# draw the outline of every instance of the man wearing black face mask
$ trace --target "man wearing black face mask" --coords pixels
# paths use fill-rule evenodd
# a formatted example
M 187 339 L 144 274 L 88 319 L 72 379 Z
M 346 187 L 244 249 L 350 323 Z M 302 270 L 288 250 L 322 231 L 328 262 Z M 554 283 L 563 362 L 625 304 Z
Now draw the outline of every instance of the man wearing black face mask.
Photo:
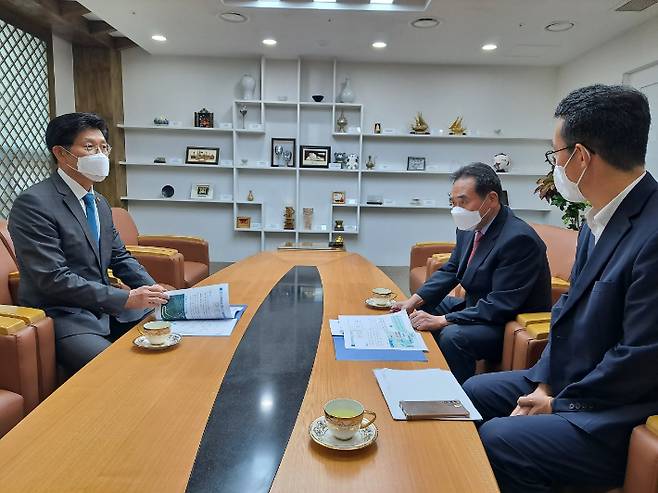
M 94 192 L 92 183 L 102 181 L 109 173 L 109 155 L 111 148 L 107 141 L 108 131 L 105 122 L 93 113 L 73 113 L 59 116 L 51 121 L 46 131 L 46 143 L 58 166 L 52 176 L 24 191 L 16 200 L 9 216 L 9 230 L 15 246 L 20 275 L 19 300 L 21 304 L 43 308 L 55 323 L 57 360 L 70 372 L 77 371 L 143 317 L 147 311 L 167 302 L 167 294 L 126 250 L 113 224 L 110 206 L 105 198 Z M 111 286 L 107 274 L 108 267 L 133 290 L 129 291 Z
M 475 163 L 463 167 L 454 174 L 451 198 L 453 206 L 451 213 L 457 227 L 457 242 L 449 261 L 433 274 L 410 299 L 395 304 L 392 311 L 407 310 L 415 330 L 431 331 L 456 379 L 461 383 L 474 374 L 476 361 L 482 359 L 495 361 L 501 358 L 505 324 L 521 313 L 546 311 L 550 308 L 551 296 L 550 273 L 544 243 L 530 226 L 515 216 L 509 208 L 499 203 L 502 190 L 499 178 L 490 166 L 482 163 Z M 459 283 L 466 291 L 465 299 L 446 296 Z

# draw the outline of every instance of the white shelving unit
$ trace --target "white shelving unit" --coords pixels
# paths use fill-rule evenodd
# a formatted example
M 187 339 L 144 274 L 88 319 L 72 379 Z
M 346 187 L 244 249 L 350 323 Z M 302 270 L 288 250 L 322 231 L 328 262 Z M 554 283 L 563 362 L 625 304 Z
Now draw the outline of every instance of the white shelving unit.
M 161 208 L 166 204 L 210 204 L 233 205 L 232 221 L 234 234 L 259 233 L 261 251 L 277 239 L 298 241 L 307 234 L 331 240 L 337 234 L 354 236 L 362 235 L 362 210 L 370 219 L 379 217 L 373 210 L 389 211 L 393 221 L 416 210 L 421 214 L 446 214 L 449 210 L 447 193 L 450 175 L 461 165 L 474 160 L 470 156 L 491 156 L 504 144 L 505 150 L 518 148 L 521 157 L 512 172 L 499 174 L 505 187 L 508 183 L 527 194 L 527 204 L 513 205 L 512 210 L 543 216 L 552 210 L 547 206 L 531 206 L 533 184 L 543 173 L 538 167 L 518 165 L 549 148 L 550 140 L 532 136 L 502 135 L 478 135 L 452 136 L 434 132 L 429 135 L 370 133 L 364 128 L 364 112 L 370 107 L 362 104 L 337 103 L 339 62 L 310 62 L 309 67 L 319 66 L 331 88 L 324 102 L 307 101 L 311 84 L 304 79 L 313 75 L 305 60 L 287 61 L 262 59 L 259 63 L 260 80 L 257 100 L 232 99 L 224 110 L 222 120 L 229 114 L 231 122 L 216 123 L 222 128 L 205 128 L 155 125 L 138 122 L 118 124 L 130 139 L 126 161 L 120 161 L 127 171 L 128 195 L 121 198 L 130 204 L 157 203 Z M 220 165 L 154 163 L 140 155 L 143 143 L 154 147 L 163 146 L 162 156 L 177 152 L 184 160 L 184 150 L 170 142 L 172 136 L 181 134 L 191 145 L 221 148 Z M 356 170 L 300 168 L 300 145 L 331 146 L 332 153 L 338 151 L 357 154 L 361 168 Z M 253 164 L 271 161 L 271 138 L 295 138 L 295 167 L 274 167 Z M 156 196 L 162 186 L 170 182 L 186 193 L 194 184 L 209 183 L 215 187 L 214 200 Z M 428 162 L 427 171 L 407 171 L 407 156 L 425 156 Z M 268 78 L 279 80 L 279 87 L 296 87 L 288 96 L 289 100 L 277 100 Z M 282 229 L 285 205 L 292 205 L 296 212 L 296 229 Z M 314 207 L 314 228 L 309 230 L 303 228 L 303 208 Z M 352 132 L 338 133 L 335 122 L 342 111 L 346 114 Z M 237 216 L 250 216 L 260 227 L 247 229 L 236 227 Z M 331 204 L 332 191 L 344 191 L 353 204 Z M 395 203 L 382 205 L 366 204 L 368 196 L 377 193 Z M 409 200 L 417 198 L 434 200 L 436 205 L 411 205 Z M 374 170 L 365 169 L 365 164 L 370 155 L 378 157 Z M 343 219 L 345 231 L 334 231 L 335 219 Z M 256 191 L 257 201 L 242 200 L 252 188 Z M 243 104 L 248 108 L 245 120 L 238 112 Z M 146 183 L 153 188 L 143 192 Z

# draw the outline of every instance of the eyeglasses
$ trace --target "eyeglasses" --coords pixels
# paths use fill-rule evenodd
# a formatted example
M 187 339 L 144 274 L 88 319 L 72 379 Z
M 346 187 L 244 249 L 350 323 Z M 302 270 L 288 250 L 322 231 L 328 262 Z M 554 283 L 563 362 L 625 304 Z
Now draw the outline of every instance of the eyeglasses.
M 545 153 L 545 159 L 548 164 L 554 167 L 557 163 L 556 157 L 556 153 L 557 153 L 570 148 L 574 146 L 566 146 L 562 148 L 561 149 L 549 151 Z
M 106 143 L 99 146 L 94 145 L 90 143 L 81 146 L 87 154 L 96 154 L 100 151 L 108 157 L 112 149 L 110 145 Z

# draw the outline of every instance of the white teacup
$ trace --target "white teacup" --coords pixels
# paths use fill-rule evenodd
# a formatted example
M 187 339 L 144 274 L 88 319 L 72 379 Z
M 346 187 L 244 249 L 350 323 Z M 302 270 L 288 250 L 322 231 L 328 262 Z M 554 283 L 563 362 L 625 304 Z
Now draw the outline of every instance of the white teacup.
M 334 437 L 340 440 L 350 440 L 356 433 L 360 429 L 367 427 L 374 422 L 376 418 L 376 414 L 371 411 L 365 410 L 362 404 L 356 400 L 344 398 L 332 400 L 326 403 L 324 407 L 325 418 L 328 428 Z M 364 414 L 369 414 L 373 418 L 364 423 L 363 418 Z
M 151 345 L 158 346 L 165 344 L 167 338 L 171 333 L 171 326 L 170 322 L 164 321 L 152 321 L 144 324 L 139 330 L 148 340 Z

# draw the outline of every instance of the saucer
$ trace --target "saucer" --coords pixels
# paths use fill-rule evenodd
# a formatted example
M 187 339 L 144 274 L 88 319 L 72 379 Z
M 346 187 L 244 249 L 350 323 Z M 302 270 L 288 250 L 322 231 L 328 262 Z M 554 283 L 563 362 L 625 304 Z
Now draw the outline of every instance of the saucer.
M 390 309 L 393 306 L 394 302 L 393 300 L 382 298 L 369 298 L 365 300 L 365 304 L 370 307 L 375 309 L 386 310 Z
M 160 345 L 154 345 L 149 342 L 146 336 L 142 335 L 136 338 L 133 342 L 134 345 L 140 348 L 156 351 L 170 348 L 179 344 L 182 339 L 182 335 L 175 333 L 170 333 L 164 343 Z
M 330 449 L 339 450 L 355 450 L 364 448 L 374 443 L 378 435 L 378 429 L 374 423 L 365 428 L 358 430 L 354 436 L 348 440 L 339 440 L 333 436 L 327 426 L 325 417 L 322 416 L 313 421 L 309 429 L 312 440 L 320 445 Z

